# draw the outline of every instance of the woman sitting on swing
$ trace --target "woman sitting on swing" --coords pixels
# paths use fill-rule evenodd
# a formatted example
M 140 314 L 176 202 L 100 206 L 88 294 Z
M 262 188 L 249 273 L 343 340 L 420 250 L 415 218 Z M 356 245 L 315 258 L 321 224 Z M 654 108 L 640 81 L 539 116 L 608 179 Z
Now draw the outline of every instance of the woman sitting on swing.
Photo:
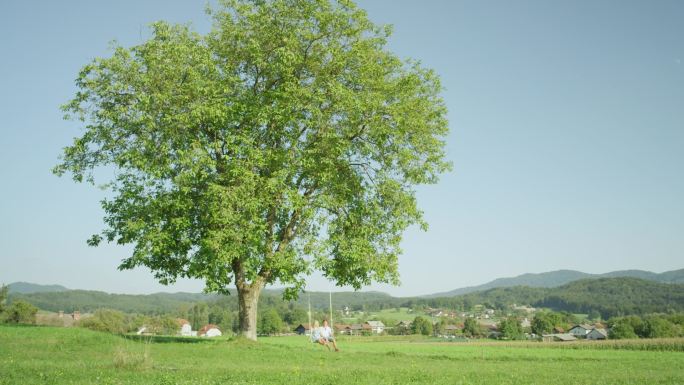
M 330 343 L 336 352 L 340 351 L 336 345 L 336 342 L 333 336 L 333 331 L 328 325 L 328 321 L 324 318 L 322 327 L 320 327 L 318 321 L 314 321 L 314 327 L 312 331 L 312 341 L 320 344 L 326 346 L 330 351 Z

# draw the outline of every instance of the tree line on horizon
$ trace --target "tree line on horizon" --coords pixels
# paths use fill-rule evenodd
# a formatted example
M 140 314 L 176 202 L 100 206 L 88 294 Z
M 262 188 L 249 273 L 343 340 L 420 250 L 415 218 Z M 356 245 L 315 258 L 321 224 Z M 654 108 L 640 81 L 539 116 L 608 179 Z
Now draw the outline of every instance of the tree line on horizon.
M 416 309 L 433 308 L 444 308 L 459 311 L 466 311 L 479 304 L 492 309 L 505 310 L 513 304 L 524 305 L 574 313 L 597 313 L 604 319 L 632 315 L 684 312 L 684 284 L 665 284 L 633 278 L 606 278 L 577 281 L 555 288 L 507 287 L 445 298 L 395 298 L 383 293 L 334 293 L 333 306 L 338 309 L 345 306 L 354 311 L 377 311 L 390 308 L 403 307 Z M 206 303 L 207 307 L 220 306 L 226 312 L 238 311 L 238 302 L 236 296 L 223 296 L 191 293 L 138 295 L 111 294 L 94 291 L 71 290 L 66 292 L 52 293 L 48 292 L 27 294 L 9 293 L 10 301 L 22 300 L 44 310 L 72 312 L 76 310 L 83 312 L 92 312 L 102 308 L 108 308 L 124 312 L 148 315 L 183 314 L 201 303 Z M 286 309 L 306 309 L 310 295 L 303 295 L 296 301 L 283 301 L 279 291 L 264 291 L 260 297 L 263 310 L 275 309 L 280 312 L 281 318 L 286 318 Z M 327 293 L 311 293 L 310 298 L 312 308 L 317 311 L 325 312 L 329 305 Z

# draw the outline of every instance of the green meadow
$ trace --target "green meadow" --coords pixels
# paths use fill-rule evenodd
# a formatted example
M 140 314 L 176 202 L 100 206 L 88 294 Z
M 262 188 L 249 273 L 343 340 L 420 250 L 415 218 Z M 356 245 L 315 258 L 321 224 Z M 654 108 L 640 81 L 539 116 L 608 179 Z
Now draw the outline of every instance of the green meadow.
M 305 337 L 263 337 L 256 343 L 240 339 L 154 338 L 134 338 L 95 332 L 79 328 L 0 326 L 0 384 L 293 384 L 684 384 L 684 340 L 674 340 L 621 344 L 621 350 L 598 344 L 490 343 L 465 342 L 453 343 L 414 337 L 363 338 L 353 337 L 340 339 L 341 352 L 333 353 L 308 342 Z M 654 349 L 670 349 L 665 351 L 643 350 Z

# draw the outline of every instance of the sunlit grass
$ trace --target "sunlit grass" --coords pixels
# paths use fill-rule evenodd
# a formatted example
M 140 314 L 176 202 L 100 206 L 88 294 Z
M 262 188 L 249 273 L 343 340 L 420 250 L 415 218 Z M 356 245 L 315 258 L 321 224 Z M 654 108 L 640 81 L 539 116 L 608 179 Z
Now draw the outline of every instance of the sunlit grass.
M 256 343 L 240 339 L 202 340 L 198 343 L 160 339 L 136 340 L 77 328 L 17 327 L 1 326 L 0 331 L 0 384 L 323 384 L 684 384 L 684 353 L 668 351 L 637 351 L 596 348 L 590 343 L 580 349 L 552 344 L 532 343 L 483 343 L 479 342 L 447 343 L 421 337 L 340 338 L 341 353 L 330 353 L 324 348 L 311 343 L 304 337 L 278 337 L 262 338 Z

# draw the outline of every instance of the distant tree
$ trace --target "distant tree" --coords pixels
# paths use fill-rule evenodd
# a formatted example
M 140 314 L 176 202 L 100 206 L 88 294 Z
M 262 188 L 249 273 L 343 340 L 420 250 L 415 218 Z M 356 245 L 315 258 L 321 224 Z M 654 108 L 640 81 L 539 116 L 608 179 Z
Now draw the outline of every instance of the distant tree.
M 214 324 L 218 326 L 221 331 L 225 334 L 233 330 L 233 313 L 225 308 L 218 306 L 211 306 L 208 316 L 208 323 Z
M 5 320 L 3 321 L 9 323 L 30 324 L 35 324 L 36 320 L 36 316 L 38 309 L 30 303 L 20 300 L 15 300 L 3 311 L 2 318 Z
M 671 313 L 664 317 L 674 324 L 681 326 L 684 326 L 684 313 Z
M 98 309 L 91 317 L 83 318 L 80 322 L 80 326 L 86 328 L 97 331 L 103 331 L 113 333 L 125 333 L 129 331 L 129 323 L 128 325 L 126 314 L 120 311 L 109 309 Z
M 282 330 L 282 321 L 278 313 L 275 309 L 270 309 L 262 313 L 258 323 L 259 329 L 260 334 L 269 335 L 276 334 Z
M 264 286 L 277 283 L 288 285 L 283 297 L 293 299 L 304 286 L 306 276 L 316 269 L 338 284 L 359 288 L 374 281 L 398 283 L 398 258 L 403 231 L 413 224 L 426 228 L 417 204 L 415 186 L 436 183 L 439 175 L 450 167 L 445 158 L 444 139 L 448 132 L 447 113 L 438 76 L 418 63 L 401 60 L 386 47 L 392 29 L 375 26 L 351 0 L 225 0 L 212 12 L 214 23 L 211 32 L 203 36 L 184 26 L 155 22 L 150 39 L 132 48 L 116 47 L 111 57 L 97 59 L 83 68 L 76 81 L 77 95 L 63 107 L 68 115 L 85 122 L 85 132 L 66 148 L 55 174 L 72 173 L 74 181 L 94 181 L 93 172 L 104 166 L 117 168 L 108 184 L 113 194 L 103 202 L 107 229 L 89 239 L 92 246 L 105 241 L 132 245 L 132 255 L 121 262 L 120 269 L 148 266 L 159 281 L 167 285 L 182 276 L 204 279 L 207 291 L 225 293 L 234 285 L 238 290 L 240 331 L 248 338 L 256 339 L 257 304 Z
M 291 326 L 296 326 L 302 323 L 308 322 L 308 315 L 307 311 L 299 307 L 295 307 L 287 312 L 284 317 L 284 321 Z
M 431 322 L 427 319 L 420 316 L 414 318 L 412 325 L 412 330 L 413 334 L 431 335 L 433 331 L 433 326 Z
M 209 309 L 207 304 L 203 302 L 195 304 L 190 310 L 188 318 L 193 330 L 198 330 L 205 326 L 205 325 L 209 323 Z
M 466 318 L 464 322 L 463 333 L 465 336 L 472 337 L 478 337 L 482 335 L 482 329 L 480 325 L 475 318 Z
M 601 314 L 596 310 L 592 309 L 588 314 L 587 318 L 590 320 L 600 320 L 601 318 Z
M 549 311 L 541 311 L 536 313 L 531 323 L 531 328 L 533 333 L 540 335 L 552 332 L 556 328 L 560 328 L 567 329 L 572 324 L 577 322 L 574 315 L 565 312 L 561 313 Z
M 525 337 L 523 328 L 521 325 L 520 320 L 515 317 L 509 317 L 502 320 L 501 321 L 498 326 L 503 338 L 515 340 L 522 339 Z
M 3 284 L 0 288 L 0 315 L 2 314 L 8 296 L 9 288 L 8 286 Z
M 678 336 L 678 328 L 672 323 L 668 320 L 662 317 L 658 316 L 652 316 L 648 317 L 644 323 L 644 333 L 643 337 L 648 338 L 659 338 L 674 337 Z
M 535 315 L 531 323 L 531 328 L 532 332 L 538 335 L 541 335 L 549 333 L 553 330 L 554 324 L 552 318 L 548 316 L 548 314 L 544 312 L 539 312 L 535 314 Z
M 175 335 L 179 332 L 180 328 L 177 321 L 174 317 L 167 315 L 162 315 L 160 316 L 146 317 L 143 325 L 140 325 L 146 327 L 148 332 L 160 335 Z M 134 323 L 138 323 L 137 319 Z
M 633 326 L 629 322 L 621 321 L 617 321 L 609 330 L 609 338 L 614 339 L 633 339 L 638 337 L 634 330 Z
M 438 321 L 434 324 L 434 328 L 433 333 L 437 335 L 441 335 L 445 333 L 445 329 L 448 324 L 447 320 L 443 317 L 440 317 Z

